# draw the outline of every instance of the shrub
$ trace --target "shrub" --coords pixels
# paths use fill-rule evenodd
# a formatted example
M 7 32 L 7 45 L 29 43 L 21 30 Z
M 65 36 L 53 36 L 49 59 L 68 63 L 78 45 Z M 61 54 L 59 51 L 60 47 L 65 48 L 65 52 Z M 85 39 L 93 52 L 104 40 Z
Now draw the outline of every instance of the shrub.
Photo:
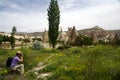
M 64 48 L 64 46 L 60 46 L 56 49 L 63 50 Z
M 33 38 L 33 40 L 32 38 L 33 42 L 37 40 L 37 41 L 41 41 L 41 38 Z
M 88 45 L 92 45 L 93 44 L 93 40 L 92 37 L 80 35 L 78 36 L 77 36 L 74 43 L 71 44 L 74 46 L 79 46 Z
M 39 41 L 35 41 L 32 46 L 33 49 L 35 50 L 39 50 L 44 47 L 41 46 L 41 44 Z
M 30 41 L 31 40 L 27 39 L 22 40 L 26 43 L 30 43 Z
M 120 71 L 116 74 L 114 74 L 116 75 L 111 78 L 114 80 L 119 80 L 120 78 Z
M 64 46 L 59 46 L 57 49 L 61 50 L 71 48 L 71 46 L 67 45 L 62 45 Z
M 71 53 L 78 54 L 82 51 L 79 49 L 75 49 L 72 51 L 73 52 Z

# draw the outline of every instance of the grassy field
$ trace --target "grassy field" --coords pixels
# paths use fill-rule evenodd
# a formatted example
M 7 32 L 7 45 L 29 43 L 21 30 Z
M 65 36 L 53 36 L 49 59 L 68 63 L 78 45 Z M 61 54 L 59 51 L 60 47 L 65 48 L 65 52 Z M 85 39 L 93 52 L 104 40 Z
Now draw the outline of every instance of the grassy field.
M 119 80 L 120 78 L 120 47 L 112 46 L 107 46 L 97 45 L 99 46 L 91 47 L 79 47 L 71 48 L 63 50 L 56 50 L 46 49 L 42 49 L 38 51 L 33 50 L 29 49 L 17 49 L 22 51 L 24 55 L 25 72 L 28 74 L 24 76 L 18 75 L 13 75 L 7 74 L 7 70 L 5 68 L 5 62 L 8 56 L 14 56 L 17 50 L 0 50 L 0 70 L 1 68 L 0 75 L 0 80 L 36 80 L 34 79 L 38 76 L 33 73 L 29 73 L 30 69 L 31 70 L 38 65 L 39 62 L 43 62 L 46 66 L 38 71 L 39 74 L 46 73 L 52 73 L 50 76 L 46 77 L 47 80 Z M 45 80 L 45 78 L 44 78 L 39 77 L 38 80 Z

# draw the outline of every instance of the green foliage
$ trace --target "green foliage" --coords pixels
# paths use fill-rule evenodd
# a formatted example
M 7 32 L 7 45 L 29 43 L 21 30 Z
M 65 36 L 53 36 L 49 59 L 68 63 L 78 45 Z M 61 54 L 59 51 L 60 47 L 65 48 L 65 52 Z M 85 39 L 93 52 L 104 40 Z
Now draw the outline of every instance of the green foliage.
M 9 41 L 7 42 L 10 42 L 10 37 L 4 35 L 3 37 L 3 41 L 5 42 Z
M 33 73 L 29 73 L 28 75 L 27 73 L 28 79 L 29 80 L 34 80 L 36 77 L 37 76 Z
M 1 75 L 4 75 L 8 73 L 8 70 L 5 68 L 3 68 L 0 72 Z
M 3 37 L 4 36 L 0 35 L 0 48 L 1 46 L 1 45 L 3 41 Z
M 30 50 L 32 49 L 21 49 L 22 53 L 23 51 L 24 56 L 25 72 L 26 72 L 33 69 L 39 62 L 45 62 L 46 67 L 40 70 L 39 72 L 40 74 L 49 72 L 53 74 L 45 79 L 47 80 L 119 80 L 120 78 L 120 47 L 118 46 L 114 47 L 114 46 L 97 45 L 99 46 L 91 47 L 78 47 L 70 48 L 62 50 L 52 49 Z M 8 56 L 14 56 L 17 50 L 0 50 L 0 68 L 3 68 L 0 71 L 0 80 L 3 79 L 6 74 L 6 71 L 2 65 L 1 67 L 1 62 L 4 66 L 4 63 Z M 33 73 L 30 73 L 24 76 L 30 80 L 34 80 L 36 77 L 37 76 Z M 20 77 L 12 75 L 16 78 L 14 78 L 10 80 L 18 80 L 17 77 Z M 50 58 L 47 60 L 45 59 L 48 58 L 48 57 Z M 3 77 L 2 75 L 3 73 L 4 75 Z M 50 57 L 48 56 L 52 56 Z M 53 53 L 55 54 L 52 54 Z M 2 76 L 2 79 L 1 77 Z
M 48 72 L 55 71 L 59 65 L 57 62 L 55 63 L 53 63 L 49 65 L 42 70 L 39 71 L 39 73 L 42 73 L 45 72 L 43 73 Z
M 12 29 L 12 33 L 10 33 L 14 35 L 17 31 L 16 32 L 16 28 L 15 25 Z
M 61 45 L 63 46 L 59 46 L 57 49 L 61 50 L 71 48 L 71 46 L 69 45 Z
M 30 43 L 30 40 L 26 38 L 22 40 L 26 43 Z
M 62 53 L 58 54 L 55 55 L 54 58 L 50 59 L 49 62 L 52 66 L 47 66 L 47 69 L 51 68 L 54 64 L 55 65 L 60 64 L 56 68 L 54 67 L 55 70 L 52 69 L 53 75 L 48 78 L 48 80 L 79 80 L 118 80 L 120 75 L 119 73 L 120 69 L 119 66 L 120 66 L 119 62 L 120 60 L 120 56 L 119 52 L 120 48 L 117 48 L 117 50 L 114 50 L 114 48 L 110 46 L 104 46 L 100 45 L 102 46 L 97 46 L 94 48 L 90 48 L 86 47 L 82 48 L 70 48 L 69 50 L 65 50 L 65 54 L 63 50 Z M 78 54 L 75 54 L 76 53 Z
M 14 36 L 17 31 L 16 32 L 16 28 L 15 25 L 12 29 L 10 42 L 11 44 L 11 49 L 14 49 L 15 43 L 15 37 Z
M 32 39 L 34 43 L 35 40 L 40 41 L 41 41 L 41 38 L 34 38 Z
M 59 30 L 60 17 L 60 13 L 58 4 L 57 0 L 51 0 L 48 11 L 48 15 L 49 27 L 48 36 L 49 34 L 49 41 L 53 48 L 55 48 L 56 42 L 57 44 L 57 38 L 59 33 L 58 29 Z
M 120 71 L 116 73 L 112 78 L 114 80 L 119 80 L 120 78 Z
M 38 41 L 34 41 L 36 42 L 33 42 L 32 48 L 35 50 L 41 50 L 39 49 L 43 48 L 40 42 Z
M 5 55 L 9 53 L 8 50 L 0 50 L 0 55 Z
M 10 41 L 10 37 L 3 35 L 5 36 L 1 35 L 0 36 L 0 48 L 3 41 L 4 43 L 8 41 L 9 43 Z
M 14 49 L 15 44 L 15 40 L 14 36 L 11 36 L 10 42 L 11 44 L 11 49 Z
M 78 46 L 88 45 L 92 45 L 93 43 L 92 37 L 85 36 L 81 35 L 78 35 L 80 36 L 76 36 L 78 37 L 76 38 L 74 43 L 73 44 L 73 45 Z

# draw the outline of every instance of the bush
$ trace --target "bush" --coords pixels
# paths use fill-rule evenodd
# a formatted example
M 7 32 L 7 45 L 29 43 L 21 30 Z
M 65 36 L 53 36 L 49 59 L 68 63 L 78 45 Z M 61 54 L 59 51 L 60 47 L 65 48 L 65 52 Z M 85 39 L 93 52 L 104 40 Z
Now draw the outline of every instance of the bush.
M 32 46 L 33 49 L 35 50 L 39 50 L 44 47 L 41 46 L 41 44 L 39 41 L 35 41 Z
M 80 35 L 78 36 L 76 37 L 78 38 L 76 38 L 74 43 L 71 44 L 74 46 L 79 46 L 88 45 L 92 45 L 93 44 L 93 40 L 92 37 Z
M 59 46 L 57 49 L 61 50 L 71 48 L 71 46 L 67 45 L 62 45 L 64 46 Z
M 22 40 L 26 43 L 30 43 L 30 41 L 31 40 L 27 39 Z
M 41 41 L 41 38 L 33 38 L 33 40 L 32 38 L 33 42 L 37 40 L 37 41 Z
M 63 50 L 64 48 L 64 46 L 60 46 L 56 49 Z
M 120 70 L 116 75 L 111 78 L 114 80 L 119 80 L 120 78 Z

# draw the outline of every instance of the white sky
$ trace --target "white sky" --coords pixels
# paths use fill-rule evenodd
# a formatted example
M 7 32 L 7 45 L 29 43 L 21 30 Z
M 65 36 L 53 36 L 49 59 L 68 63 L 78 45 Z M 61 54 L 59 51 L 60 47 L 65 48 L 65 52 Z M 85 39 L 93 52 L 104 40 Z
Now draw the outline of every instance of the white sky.
M 60 23 L 60 27 L 64 28 L 63 29 L 63 30 L 67 30 L 68 27 L 76 26 L 76 29 L 81 29 L 90 28 L 97 25 L 104 29 L 111 30 L 120 29 L 120 0 L 58 0 L 59 5 L 61 14 Z M 20 32 L 32 32 L 43 31 L 46 29 L 48 30 L 47 10 L 48 9 L 50 0 L 0 0 L 0 31 L 11 32 L 12 27 L 15 26 L 17 27 L 17 31 Z

